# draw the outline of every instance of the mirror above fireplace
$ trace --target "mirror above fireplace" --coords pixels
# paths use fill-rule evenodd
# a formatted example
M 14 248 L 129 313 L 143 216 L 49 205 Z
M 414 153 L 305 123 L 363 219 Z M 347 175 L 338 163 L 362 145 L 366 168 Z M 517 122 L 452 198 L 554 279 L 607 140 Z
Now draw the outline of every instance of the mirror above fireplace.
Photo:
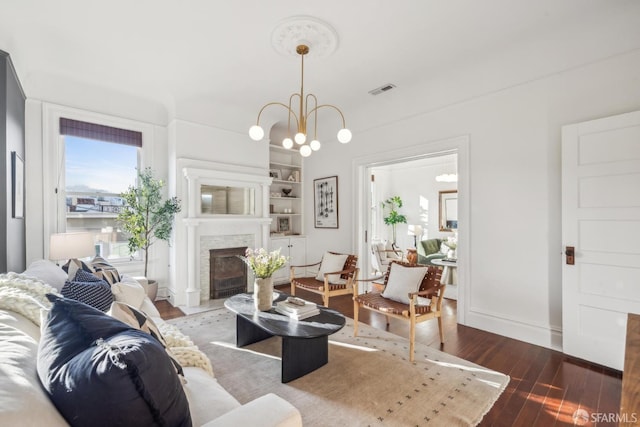
M 251 187 L 238 187 L 211 185 L 200 185 L 201 203 L 201 214 L 226 215 L 238 215 L 255 216 L 256 204 L 255 189 Z

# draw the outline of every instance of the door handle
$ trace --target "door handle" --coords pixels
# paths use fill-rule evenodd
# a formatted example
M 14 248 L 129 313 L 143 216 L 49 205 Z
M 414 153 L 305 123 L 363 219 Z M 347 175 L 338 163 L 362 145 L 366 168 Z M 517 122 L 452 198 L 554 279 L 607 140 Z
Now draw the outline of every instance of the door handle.
M 566 262 L 567 265 L 574 265 L 575 263 L 575 247 L 571 246 L 566 246 L 565 250 Z

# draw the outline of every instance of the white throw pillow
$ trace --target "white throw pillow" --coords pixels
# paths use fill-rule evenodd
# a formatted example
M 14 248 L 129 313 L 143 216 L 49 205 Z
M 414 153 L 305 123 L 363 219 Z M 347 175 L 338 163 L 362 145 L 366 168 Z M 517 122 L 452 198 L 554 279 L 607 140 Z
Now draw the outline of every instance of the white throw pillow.
M 446 255 L 447 255 L 449 250 L 450 250 L 449 245 L 448 247 L 445 243 L 441 243 L 440 249 L 440 253 Z
M 377 243 L 375 246 L 377 251 L 379 255 L 380 260 L 384 261 L 387 257 L 386 248 L 386 246 L 384 242 L 380 242 L 382 243 Z
M 121 277 L 121 281 L 113 284 L 111 287 L 112 292 L 116 301 L 125 303 L 139 310 L 146 296 L 146 292 L 142 285 L 136 280 L 129 276 L 125 275 Z
M 407 304 L 410 302 L 408 295 L 410 293 L 418 291 L 420 285 L 427 271 L 428 267 L 424 266 L 418 267 L 407 267 L 396 263 L 392 263 L 387 284 L 382 294 L 383 297 L 396 301 Z
M 67 273 L 60 267 L 51 261 L 42 259 L 32 262 L 24 272 L 23 274 L 27 276 L 34 277 L 46 283 L 60 291 L 64 285 L 68 277 Z
M 334 272 L 343 270 L 346 261 L 349 255 L 334 254 L 327 252 L 323 256 L 320 268 L 316 277 L 317 280 L 324 281 L 324 273 Z M 328 280 L 330 284 L 342 284 L 346 283 L 346 280 L 341 278 L 339 274 L 329 275 Z

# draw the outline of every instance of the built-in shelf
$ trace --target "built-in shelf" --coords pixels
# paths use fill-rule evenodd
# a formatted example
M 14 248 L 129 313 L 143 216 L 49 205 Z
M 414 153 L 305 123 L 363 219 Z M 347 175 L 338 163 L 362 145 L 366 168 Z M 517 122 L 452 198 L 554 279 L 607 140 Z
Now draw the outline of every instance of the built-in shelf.
M 275 167 L 280 166 L 284 168 L 291 169 L 301 169 L 301 165 L 297 165 L 285 163 L 276 162 L 270 161 L 270 165 Z
M 303 182 L 301 181 L 292 181 L 275 179 L 273 180 L 273 184 L 281 184 L 285 185 L 292 184 L 300 184 Z
M 276 145 L 270 145 L 269 174 L 273 179 L 269 189 L 269 209 L 272 222 L 270 229 L 271 233 L 283 232 L 287 235 L 303 235 L 303 197 L 303 161 L 298 151 L 288 150 Z M 283 190 L 288 192 L 289 196 L 284 195 Z

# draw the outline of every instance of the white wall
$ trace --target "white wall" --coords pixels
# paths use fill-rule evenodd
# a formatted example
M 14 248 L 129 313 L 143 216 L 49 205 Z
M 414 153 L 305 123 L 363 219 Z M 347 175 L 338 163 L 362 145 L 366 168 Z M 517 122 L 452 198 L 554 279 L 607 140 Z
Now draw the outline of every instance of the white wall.
M 469 161 L 470 255 L 463 316 L 467 325 L 549 347 L 561 348 L 561 232 L 560 129 L 562 125 L 640 109 L 640 50 L 503 89 L 369 131 L 354 131 L 354 140 L 347 145 L 329 143 L 307 160 L 305 173 L 309 181 L 318 176 L 338 175 L 340 180 L 340 229 L 332 231 L 313 229 L 312 218 L 306 218 L 310 259 L 330 248 L 346 251 L 352 250 L 350 236 L 355 235 L 352 223 L 351 209 L 362 215 L 361 207 L 352 203 L 355 197 L 351 161 L 369 153 L 387 153 L 391 158 L 397 149 L 422 145 L 428 150 L 428 142 L 464 135 L 469 135 L 470 157 Z

